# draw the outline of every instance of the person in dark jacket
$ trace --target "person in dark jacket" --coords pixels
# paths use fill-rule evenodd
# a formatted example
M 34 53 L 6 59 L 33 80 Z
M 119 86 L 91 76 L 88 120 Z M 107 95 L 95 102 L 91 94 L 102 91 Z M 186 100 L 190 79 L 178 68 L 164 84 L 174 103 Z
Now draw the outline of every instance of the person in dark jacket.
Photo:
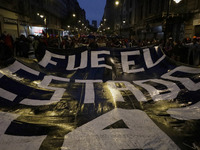
M 29 47 L 29 43 L 25 36 L 23 35 L 21 35 L 19 39 L 17 39 L 15 46 L 16 44 L 16 52 L 17 56 L 28 58 L 28 53 L 30 49 Z
M 199 41 L 195 35 L 193 38 L 193 43 L 190 48 L 189 50 L 190 56 L 189 60 L 189 64 L 197 66 L 200 65 L 200 46 Z
M 10 58 L 12 58 L 12 53 L 9 47 L 7 46 L 2 38 L 0 38 L 0 62 L 8 60 Z
M 35 56 L 38 61 L 41 61 L 44 55 L 45 55 L 45 50 L 46 52 L 47 45 L 44 38 L 40 38 L 39 41 L 39 43 L 35 52 Z
M 89 48 L 93 49 L 97 49 L 98 47 L 98 45 L 95 39 L 95 36 L 91 35 L 89 37 L 88 35 L 89 43 Z

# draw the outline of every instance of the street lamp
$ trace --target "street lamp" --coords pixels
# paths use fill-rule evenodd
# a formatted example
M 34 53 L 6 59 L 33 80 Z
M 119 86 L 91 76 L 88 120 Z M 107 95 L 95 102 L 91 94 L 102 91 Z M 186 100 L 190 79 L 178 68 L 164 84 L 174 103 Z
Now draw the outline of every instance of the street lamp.
M 182 1 L 180 0 L 174 0 L 176 2 L 174 3 L 178 3 Z
M 74 17 L 76 17 L 76 14 L 74 13 L 71 15 Z
M 173 1 L 177 4 L 181 2 L 183 0 L 172 0 L 168 0 L 167 7 L 166 21 L 165 29 L 164 38 L 164 45 L 166 42 L 167 34 L 166 36 L 168 29 L 168 25 L 169 21 L 168 23 L 170 9 L 170 4 L 171 6 L 172 2 Z M 166 30 L 167 30 L 167 31 L 166 32 Z
M 115 3 L 116 6 L 120 5 L 119 4 L 119 0 L 116 0 Z
M 47 37 L 47 15 L 45 13 L 41 14 L 38 12 L 37 15 L 38 16 L 42 19 L 46 28 L 46 39 Z
M 115 4 L 117 7 L 120 6 L 120 21 L 119 26 L 120 24 L 120 28 L 119 31 L 121 36 L 121 30 L 122 26 L 121 28 L 123 22 L 124 25 L 126 23 L 123 21 L 122 20 L 123 7 L 122 9 L 124 0 L 121 0 L 121 2 L 118 0 L 116 0 L 115 3 Z
M 41 18 L 44 18 L 44 15 L 40 15 Z

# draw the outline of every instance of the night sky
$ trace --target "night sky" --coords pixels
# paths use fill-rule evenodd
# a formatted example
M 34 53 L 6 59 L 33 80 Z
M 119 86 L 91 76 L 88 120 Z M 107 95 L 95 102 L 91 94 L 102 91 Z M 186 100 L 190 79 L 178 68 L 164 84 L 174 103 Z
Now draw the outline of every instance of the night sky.
M 92 20 L 97 20 L 97 24 L 98 26 L 103 16 L 104 9 L 106 2 L 106 0 L 78 0 L 80 7 L 84 9 L 86 12 L 86 19 L 90 21 L 90 25 Z

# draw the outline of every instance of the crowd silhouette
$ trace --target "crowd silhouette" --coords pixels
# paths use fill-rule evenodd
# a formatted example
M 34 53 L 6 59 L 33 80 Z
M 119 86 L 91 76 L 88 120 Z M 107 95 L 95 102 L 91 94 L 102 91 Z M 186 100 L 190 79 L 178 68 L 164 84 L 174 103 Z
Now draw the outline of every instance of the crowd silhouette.
M 22 35 L 14 40 L 11 35 L 5 32 L 0 35 L 0 62 L 4 62 L 14 57 L 20 57 L 29 58 L 31 53 L 39 62 L 45 54 L 45 51 L 48 47 L 60 49 L 71 50 L 78 47 L 86 46 L 91 49 L 96 49 L 100 47 L 117 48 L 143 47 L 160 46 L 165 54 L 170 58 L 176 61 L 191 65 L 198 66 L 200 65 L 200 48 L 199 39 L 195 36 L 191 39 L 192 38 L 187 38 L 182 41 L 176 41 L 169 37 L 164 44 L 164 40 L 158 40 L 154 39 L 150 40 L 138 40 L 120 37 L 118 36 L 95 36 L 92 34 L 88 35 L 66 36 L 54 36 L 47 38 L 44 36 L 33 36 L 33 35 L 26 37 Z

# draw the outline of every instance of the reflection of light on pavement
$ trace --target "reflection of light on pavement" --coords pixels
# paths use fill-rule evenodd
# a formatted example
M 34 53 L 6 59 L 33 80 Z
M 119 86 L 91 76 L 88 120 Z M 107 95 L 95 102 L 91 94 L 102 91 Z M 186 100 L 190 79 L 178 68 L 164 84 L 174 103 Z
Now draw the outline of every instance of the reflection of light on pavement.
M 39 85 L 41 82 L 42 81 L 33 81 L 34 84 Z
M 110 60 L 113 64 L 115 63 L 113 59 L 111 57 Z
M 66 130 L 67 130 L 71 131 L 75 129 L 74 126 L 64 123 L 62 124 L 58 123 L 60 124 L 57 124 L 57 126 Z
M 58 116 L 58 114 L 54 111 L 50 111 L 46 113 L 48 114 L 46 115 L 51 116 Z
M 155 45 L 155 49 L 158 54 L 158 50 L 159 50 L 157 45 L 156 47 Z
M 19 77 L 15 74 L 12 73 L 14 72 L 12 72 L 8 69 L 2 69 L 1 71 L 0 69 L 0 73 L 7 76 L 12 78 L 13 79 L 18 80 L 16 81 L 21 81 L 25 78 L 21 78 Z
M 113 99 L 112 99 L 115 109 L 117 107 L 116 103 L 117 95 L 118 90 L 117 90 L 113 88 L 109 85 L 107 86 L 111 94 Z

